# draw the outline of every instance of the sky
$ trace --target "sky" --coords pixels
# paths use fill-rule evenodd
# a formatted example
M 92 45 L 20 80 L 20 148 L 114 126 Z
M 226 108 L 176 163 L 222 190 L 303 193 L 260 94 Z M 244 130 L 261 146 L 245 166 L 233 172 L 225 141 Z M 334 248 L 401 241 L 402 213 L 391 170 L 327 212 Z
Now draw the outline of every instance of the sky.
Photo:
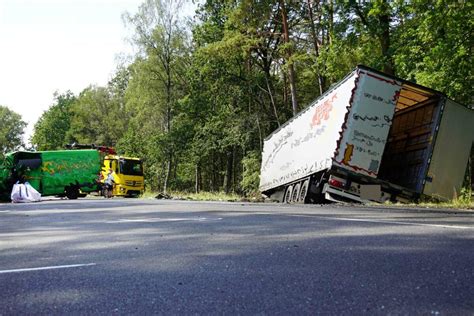
M 130 37 L 131 29 L 125 26 L 121 16 L 125 12 L 136 13 L 142 0 L 0 0 L 0 105 L 6 106 L 21 115 L 23 120 L 29 124 L 26 130 L 25 142 L 32 133 L 34 124 L 45 110 L 53 104 L 55 91 L 62 93 L 70 90 L 76 95 L 91 84 L 106 85 L 123 56 L 134 54 L 133 48 L 126 39 Z

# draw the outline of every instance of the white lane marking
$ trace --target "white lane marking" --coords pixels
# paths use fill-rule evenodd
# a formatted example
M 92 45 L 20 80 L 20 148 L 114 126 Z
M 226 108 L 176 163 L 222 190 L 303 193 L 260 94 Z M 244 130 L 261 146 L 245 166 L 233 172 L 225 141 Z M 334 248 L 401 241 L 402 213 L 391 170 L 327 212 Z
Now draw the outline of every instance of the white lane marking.
M 389 224 L 408 225 L 415 226 L 419 226 L 432 227 L 441 228 L 462 229 L 474 229 L 474 227 L 454 225 L 429 224 L 419 223 L 408 222 L 396 221 L 385 220 L 365 219 L 348 218 L 334 217 L 313 216 L 303 215 L 291 215 L 289 216 L 300 217 L 317 218 L 329 220 L 349 221 L 360 222 L 376 223 Z
M 0 210 L 0 213 L 4 213 L 11 212 L 10 210 Z
M 71 268 L 89 266 L 93 266 L 97 264 L 95 263 L 90 263 L 86 264 L 78 264 L 70 265 L 50 266 L 31 268 L 16 269 L 6 270 L 0 270 L 0 274 L 10 273 L 25 272 L 34 271 L 47 270 L 58 269 Z
M 204 218 L 153 218 L 133 219 L 121 219 L 110 221 L 106 221 L 106 223 L 119 223 L 140 222 L 146 222 L 150 223 L 157 222 L 165 222 L 186 221 L 201 221 L 199 222 L 208 221 L 215 221 L 222 220 L 222 218 L 206 218 L 202 217 Z

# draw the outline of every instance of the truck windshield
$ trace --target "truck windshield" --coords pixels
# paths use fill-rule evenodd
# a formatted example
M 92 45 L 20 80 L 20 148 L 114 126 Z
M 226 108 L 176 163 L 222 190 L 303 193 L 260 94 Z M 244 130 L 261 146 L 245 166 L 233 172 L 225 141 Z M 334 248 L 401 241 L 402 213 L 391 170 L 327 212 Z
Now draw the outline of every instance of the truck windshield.
M 138 160 L 122 159 L 119 162 L 120 169 L 120 173 L 124 174 L 125 175 L 139 175 L 139 176 L 143 175 L 142 162 Z

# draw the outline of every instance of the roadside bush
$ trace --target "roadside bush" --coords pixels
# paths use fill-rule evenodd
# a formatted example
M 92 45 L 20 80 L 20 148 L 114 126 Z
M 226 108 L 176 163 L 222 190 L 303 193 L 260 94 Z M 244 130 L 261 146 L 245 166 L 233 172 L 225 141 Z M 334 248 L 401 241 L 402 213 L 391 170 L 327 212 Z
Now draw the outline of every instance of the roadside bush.
M 258 190 L 260 178 L 259 179 L 260 171 L 260 162 L 261 158 L 259 152 L 252 151 L 247 154 L 242 160 L 243 168 L 243 177 L 241 182 L 241 186 L 245 195 L 247 196 L 256 195 L 258 194 Z

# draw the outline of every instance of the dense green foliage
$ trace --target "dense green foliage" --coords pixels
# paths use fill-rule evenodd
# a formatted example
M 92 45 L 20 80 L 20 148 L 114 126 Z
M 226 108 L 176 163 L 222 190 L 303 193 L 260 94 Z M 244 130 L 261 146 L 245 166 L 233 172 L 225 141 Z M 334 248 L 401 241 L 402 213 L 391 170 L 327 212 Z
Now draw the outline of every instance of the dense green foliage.
M 182 1 L 162 0 L 146 0 L 135 15 L 125 15 L 125 19 L 134 31 L 134 42 L 139 52 L 130 66 L 119 69 L 107 87 L 88 87 L 76 97 L 68 93 L 56 97 L 57 103 L 47 111 L 36 125 L 33 142 L 40 149 L 58 148 L 62 143 L 74 141 L 116 146 L 119 152 L 144 158 L 148 187 L 154 190 L 221 191 L 251 194 L 257 188 L 262 145 L 265 137 L 349 72 L 358 64 L 363 64 L 439 90 L 458 102 L 469 105 L 472 101 L 473 73 L 472 53 L 474 28 L 473 3 L 466 1 L 408 1 L 396 0 L 353 1 L 217 0 L 200 1 L 193 23 L 180 18 Z
M 43 114 L 34 126 L 34 134 L 31 139 L 31 143 L 39 150 L 52 150 L 63 149 L 67 141 L 66 137 L 71 125 L 71 108 L 73 103 L 76 99 L 72 92 L 69 91 L 63 94 L 55 93 L 55 103 L 46 111 Z
M 24 128 L 26 127 L 26 123 L 22 121 L 21 116 L 17 113 L 9 109 L 8 107 L 0 105 L 0 158 L 8 152 L 16 150 L 20 148 L 23 144 L 22 136 L 24 132 Z

